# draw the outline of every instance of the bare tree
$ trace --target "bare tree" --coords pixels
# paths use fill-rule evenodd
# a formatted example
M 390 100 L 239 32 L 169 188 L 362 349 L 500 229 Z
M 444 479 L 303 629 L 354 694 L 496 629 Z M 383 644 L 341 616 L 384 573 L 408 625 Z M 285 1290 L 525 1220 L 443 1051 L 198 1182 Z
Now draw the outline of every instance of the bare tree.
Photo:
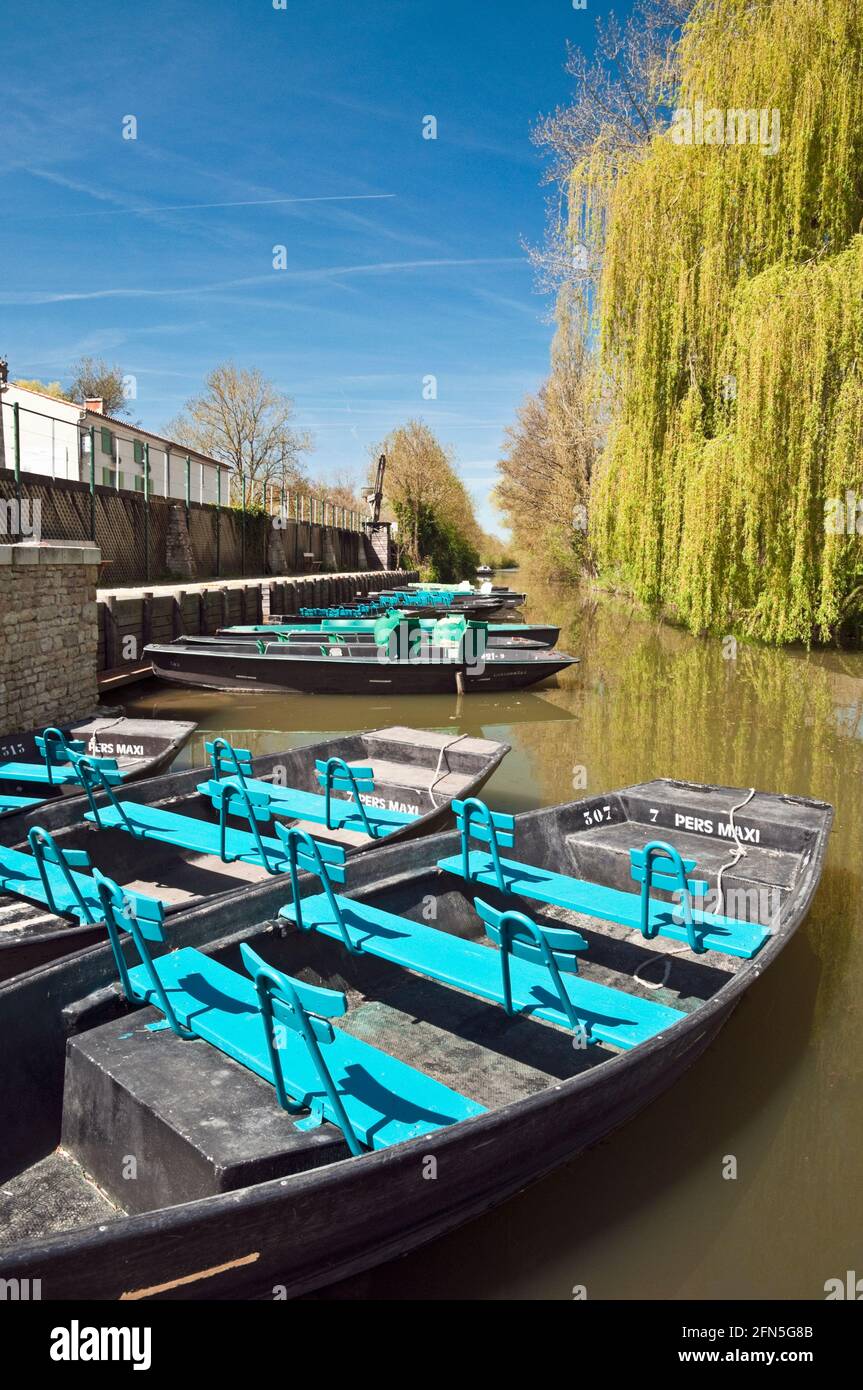
M 327 500 L 337 507 L 343 507 L 350 511 L 362 512 L 363 506 L 360 494 L 360 488 L 357 478 L 345 469 L 340 469 L 321 484 Z
M 574 81 L 573 101 L 539 120 L 531 138 L 550 158 L 543 181 L 554 188 L 548 200 L 546 240 L 542 248 L 529 248 L 541 288 L 554 290 L 564 283 L 581 286 L 595 279 L 598 267 L 596 249 L 579 242 L 572 232 L 567 201 L 572 172 L 601 149 L 612 175 L 643 146 L 665 122 L 676 79 L 672 45 L 695 0 L 639 0 L 623 25 L 612 12 L 607 20 L 597 19 L 595 50 L 591 58 L 569 42 L 565 69 Z
M 507 430 L 505 447 L 499 465 L 500 478 L 494 500 L 508 521 L 515 547 L 545 569 L 574 574 L 589 563 L 587 529 L 590 480 L 601 445 L 596 379 L 576 321 L 564 314 L 554 343 L 551 375 L 539 392 L 526 398 L 519 410 L 516 423 Z
M 313 448 L 311 435 L 294 427 L 294 402 L 256 369 L 241 369 L 229 361 L 213 369 L 206 378 L 204 393 L 187 401 L 182 413 L 163 428 L 169 436 L 197 451 L 228 463 L 250 480 L 254 494 L 263 494 L 268 484 L 295 488 L 306 483 L 301 456 Z

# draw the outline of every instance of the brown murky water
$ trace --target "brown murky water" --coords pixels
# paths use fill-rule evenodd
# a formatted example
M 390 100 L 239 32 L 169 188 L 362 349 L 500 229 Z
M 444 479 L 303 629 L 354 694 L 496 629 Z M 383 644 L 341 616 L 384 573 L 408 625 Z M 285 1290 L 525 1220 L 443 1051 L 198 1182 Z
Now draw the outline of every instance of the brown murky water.
M 863 1047 L 863 654 L 779 652 L 743 646 L 729 659 L 719 641 L 702 641 L 634 614 L 626 603 L 534 585 L 526 616 L 562 624 L 561 648 L 582 655 L 582 664 L 549 688 L 498 697 L 370 699 L 222 694 L 145 685 L 128 693 L 128 712 L 195 719 L 207 734 L 217 730 L 255 751 L 272 751 L 342 731 L 399 723 L 500 737 L 513 747 L 484 793 L 496 809 L 516 811 L 573 799 L 586 790 L 599 792 L 660 775 L 818 797 L 834 804 L 836 817 L 825 873 L 811 915 L 772 970 L 754 987 L 707 1055 L 665 1097 L 604 1143 L 509 1203 L 425 1249 L 330 1291 L 335 1296 L 369 1298 L 571 1298 L 574 1285 L 585 1285 L 589 1298 L 823 1298 L 825 1280 L 863 1269 Z M 737 1159 L 737 1180 L 722 1177 L 727 1156 Z M 200 735 L 191 748 L 200 762 Z

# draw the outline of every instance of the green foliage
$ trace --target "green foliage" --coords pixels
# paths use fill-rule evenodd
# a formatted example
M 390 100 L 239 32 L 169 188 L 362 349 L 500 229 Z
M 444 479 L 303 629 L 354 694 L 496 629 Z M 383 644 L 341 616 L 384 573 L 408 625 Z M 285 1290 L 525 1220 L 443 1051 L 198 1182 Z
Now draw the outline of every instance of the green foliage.
M 14 381 L 14 386 L 52 397 L 59 400 L 68 400 L 69 398 L 58 381 L 50 382 L 44 382 L 38 379 L 27 379 L 19 378 Z
M 480 563 L 494 570 L 501 570 L 518 568 L 519 564 L 518 556 L 515 551 L 506 549 L 499 543 L 498 547 L 484 547 L 480 549 Z
M 478 551 L 469 539 L 449 520 L 428 504 L 418 504 L 414 509 L 404 502 L 394 503 L 393 509 L 399 524 L 399 531 L 416 535 L 419 564 L 423 579 L 430 582 L 457 582 L 472 573 L 480 562 Z
M 412 568 L 419 568 L 425 580 L 458 581 L 469 576 L 479 562 L 480 530 L 476 521 L 470 496 L 454 468 L 451 452 L 443 447 L 429 427 L 421 420 L 410 420 L 390 433 L 373 451 L 373 457 L 383 452 L 388 459 L 384 485 L 386 507 L 398 523 L 398 544 L 404 560 Z
M 598 451 L 598 433 L 593 364 L 585 348 L 581 307 L 565 292 L 560 295 L 557 308 L 558 327 L 552 347 L 552 372 L 538 394 L 527 397 L 520 407 L 516 423 L 508 429 L 505 447 L 498 466 L 500 478 L 494 497 L 511 530 L 516 551 L 538 572 L 550 577 L 575 579 L 591 565 L 586 536 L 590 479 Z
M 601 572 L 649 603 L 671 610 L 693 630 L 727 630 L 732 623 L 756 638 L 776 643 L 830 638 L 861 609 L 861 538 L 825 528 L 825 509 L 849 492 L 863 499 L 863 241 L 858 235 L 863 219 L 863 7 L 842 0 L 698 0 L 679 44 L 677 108 L 776 109 L 781 117 L 781 147 L 770 155 L 753 143 L 729 145 L 678 144 L 665 132 L 611 174 L 600 152 L 574 170 L 571 195 L 571 232 L 600 246 L 604 256 L 598 304 L 601 362 L 610 389 L 611 415 L 607 446 L 591 487 L 591 539 Z

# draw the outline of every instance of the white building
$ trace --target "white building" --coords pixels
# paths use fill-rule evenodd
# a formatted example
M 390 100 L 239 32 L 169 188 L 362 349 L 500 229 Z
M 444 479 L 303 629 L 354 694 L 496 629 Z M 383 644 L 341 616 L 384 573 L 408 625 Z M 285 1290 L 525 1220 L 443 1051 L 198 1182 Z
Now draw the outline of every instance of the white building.
M 145 462 L 149 461 L 150 494 L 185 500 L 188 474 L 189 501 L 229 504 L 231 466 L 196 452 L 132 424 L 104 413 L 101 401 L 88 401 L 80 405 L 10 383 L 2 392 L 4 456 L 0 465 L 14 470 L 16 455 L 16 404 L 20 470 L 60 479 L 90 480 L 91 441 L 94 448 L 96 484 L 123 490 L 144 492 Z

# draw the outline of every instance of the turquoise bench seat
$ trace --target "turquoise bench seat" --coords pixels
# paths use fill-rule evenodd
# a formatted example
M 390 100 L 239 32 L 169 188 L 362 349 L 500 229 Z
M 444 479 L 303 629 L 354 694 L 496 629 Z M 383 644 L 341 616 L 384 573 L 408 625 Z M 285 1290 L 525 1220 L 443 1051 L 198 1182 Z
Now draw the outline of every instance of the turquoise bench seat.
M 83 922 L 97 922 L 102 919 L 96 884 L 91 876 L 74 872 L 72 865 L 89 868 L 89 860 L 83 852 L 64 852 L 65 870 L 56 862 L 43 862 L 44 878 L 36 855 L 0 846 L 0 890 L 44 905 L 59 915 L 73 915 Z
M 328 1120 L 341 1129 L 352 1153 L 384 1148 L 434 1132 L 440 1128 L 484 1113 L 484 1107 L 387 1053 L 334 1027 L 329 1020 L 348 1012 L 344 993 L 306 984 L 270 967 L 244 942 L 240 949 L 248 977 L 189 947 L 153 959 L 148 943 L 164 942 L 162 904 L 149 898 L 132 901 L 117 885 L 96 871 L 100 900 L 123 991 L 130 1001 L 153 1005 L 165 1018 L 150 1027 L 169 1027 L 181 1037 L 204 1040 L 275 1087 L 278 1104 L 289 1113 L 311 1112 L 296 1122 L 304 1130 Z M 121 939 L 123 932 L 132 936 L 141 964 L 130 968 L 125 961 Z
M 0 780 L 45 784 L 53 786 L 80 784 L 79 761 L 86 753 L 85 741 L 70 739 L 59 729 L 50 726 L 35 738 L 36 747 L 44 759 L 41 763 L 22 762 L 12 760 L 0 762 Z M 93 757 L 88 760 L 116 780 L 121 780 L 116 759 Z
M 641 900 L 639 895 L 577 879 L 501 857 L 499 861 L 503 874 L 503 891 L 637 930 L 641 930 Z M 701 912 L 693 908 L 692 917 L 699 934 L 702 948 L 748 959 L 755 955 L 767 939 L 768 931 L 762 926 Z M 649 903 L 649 922 L 653 933 L 672 940 L 688 942 L 687 930 L 676 904 L 652 898 Z M 499 887 L 492 856 L 484 851 L 471 850 L 469 856 L 468 881 L 490 887 Z M 438 868 L 465 878 L 463 857 L 461 853 L 438 861 Z
M 215 809 L 222 811 L 225 787 L 269 798 L 269 810 L 276 815 L 325 825 L 328 829 L 357 831 L 371 838 L 382 838 L 396 829 L 411 824 L 419 818 L 416 814 L 368 806 L 361 799 L 361 793 L 375 792 L 372 767 L 353 767 L 338 757 L 315 761 L 316 774 L 324 794 L 303 791 L 256 778 L 251 753 L 248 749 L 235 748 L 221 736 L 205 744 L 215 778 L 198 786 L 198 791 L 211 800 Z M 230 809 L 236 811 L 243 808 L 243 798 L 232 797 Z M 346 792 L 350 800 L 335 798 L 332 792 Z
M 459 853 L 439 859 L 437 867 L 471 882 L 641 931 L 647 941 L 658 936 L 686 943 L 696 955 L 711 950 L 746 959 L 755 956 L 771 933 L 762 925 L 696 909 L 694 902 L 707 896 L 708 882 L 689 877 L 697 867 L 694 860 L 684 860 L 673 846 L 663 841 L 652 841 L 643 848 L 630 850 L 631 875 L 642 886 L 639 893 L 630 893 L 503 857 L 501 848 L 515 845 L 515 818 L 492 811 L 478 798 L 452 802 L 462 839 Z M 675 902 L 652 896 L 653 888 L 675 893 Z M 486 843 L 488 850 L 470 849 L 470 838 Z
M 31 827 L 27 839 L 33 854 L 0 845 L 0 890 L 44 905 L 55 914 L 75 917 L 83 923 L 97 924 L 104 919 L 97 879 L 89 872 L 76 872 L 91 869 L 87 851 L 61 849 L 50 834 L 40 827 Z M 142 896 L 130 890 L 126 894 L 128 903 L 134 907 L 142 901 Z
M 329 1071 L 355 1134 L 366 1147 L 379 1149 L 426 1134 L 444 1126 L 483 1112 L 483 1107 L 373 1046 L 333 1028 L 334 1037 L 325 1054 Z M 191 948 L 184 948 L 153 961 L 179 1023 L 271 1084 L 275 1082 L 254 981 Z M 319 1100 L 326 1119 L 338 1123 L 307 1049 L 299 1035 L 284 1028 L 279 1056 L 287 1088 L 306 1108 Z M 143 965 L 129 971 L 133 992 L 142 1002 L 159 1005 Z
M 49 767 L 45 764 L 13 761 L 0 762 L 0 780 L 53 785 L 66 785 L 80 782 L 75 764 Z
M 332 895 L 357 953 L 368 953 L 420 975 L 494 1003 L 503 1004 L 500 952 L 347 897 Z M 575 976 L 565 978 L 566 992 L 590 1039 L 628 1050 L 667 1029 L 685 1015 L 675 1009 Z M 569 1029 L 570 1024 L 554 994 L 547 970 L 515 957 L 510 962 L 513 1010 Z M 302 927 L 312 928 L 333 939 L 344 941 L 344 935 L 333 911 L 328 892 L 301 899 L 300 912 Z M 295 903 L 283 907 L 279 915 L 297 924 Z
M 0 812 L 8 810 L 19 809 L 23 809 L 32 806 L 41 804 L 43 798 L 31 798 L 18 796 L 8 795 L 0 793 Z
M 270 797 L 271 809 L 274 815 L 326 825 L 332 829 L 344 829 L 365 832 L 365 824 L 353 802 L 333 799 L 329 801 L 329 819 L 327 809 L 327 799 L 322 795 L 282 786 L 258 778 L 245 778 L 243 783 L 248 789 L 258 791 Z M 396 829 L 409 824 L 418 819 L 414 814 L 366 806 L 365 811 L 377 837 L 382 837 Z M 211 800 L 215 809 L 219 809 L 220 795 L 214 788 L 224 785 L 239 786 L 237 778 L 230 777 L 219 783 L 211 782 L 199 784 L 197 791 Z
M 222 857 L 221 826 L 151 805 L 124 800 L 120 805 L 111 805 L 86 812 L 85 818 L 103 828 L 116 828 L 127 831 L 140 838 L 154 840 L 196 853 Z M 225 832 L 226 861 L 236 860 L 265 867 L 259 844 L 280 863 L 285 859 L 285 850 L 279 840 L 230 827 Z
M 88 758 L 79 758 L 78 766 L 90 807 L 84 818 L 99 827 L 121 829 L 136 838 L 153 840 L 195 853 L 219 857 L 225 863 L 240 861 L 259 866 L 274 874 L 282 872 L 285 866 L 285 850 L 280 840 L 262 835 L 259 822 L 271 822 L 270 797 L 240 785 L 212 782 L 208 787 L 214 794 L 218 790 L 220 816 L 218 825 L 161 807 L 116 797 L 109 777 Z M 247 831 L 228 826 L 228 816 L 234 802 L 239 803 L 249 826 Z M 100 804 L 96 794 L 101 791 L 105 796 L 108 804 Z

